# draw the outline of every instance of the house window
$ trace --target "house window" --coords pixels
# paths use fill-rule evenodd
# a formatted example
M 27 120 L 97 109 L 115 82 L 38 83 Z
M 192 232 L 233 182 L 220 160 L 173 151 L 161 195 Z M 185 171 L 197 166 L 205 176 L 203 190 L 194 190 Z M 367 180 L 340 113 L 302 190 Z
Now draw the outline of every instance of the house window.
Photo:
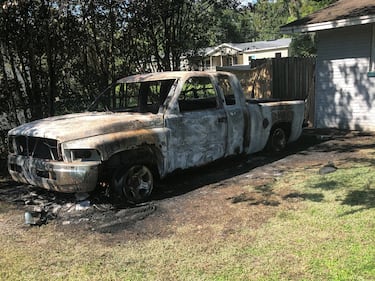
M 255 60 L 256 59 L 255 55 L 252 55 L 248 57 L 248 64 L 251 65 L 252 60 Z
M 368 75 L 368 77 L 375 77 L 375 24 L 373 24 L 372 27 L 372 31 L 371 46 L 371 50 L 370 65 Z
M 275 58 L 281 58 L 282 57 L 281 52 L 276 52 L 275 54 Z

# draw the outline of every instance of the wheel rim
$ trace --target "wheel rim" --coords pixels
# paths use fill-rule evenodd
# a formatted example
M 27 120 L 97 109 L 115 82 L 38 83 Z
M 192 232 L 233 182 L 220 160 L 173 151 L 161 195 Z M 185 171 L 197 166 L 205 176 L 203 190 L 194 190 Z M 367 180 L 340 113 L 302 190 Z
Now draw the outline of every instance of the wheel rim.
M 152 173 L 148 167 L 144 165 L 135 165 L 130 167 L 121 179 L 121 185 L 122 191 L 127 201 L 131 203 L 139 203 L 144 201 L 148 199 L 153 189 L 153 177 Z
M 286 145 L 286 136 L 284 130 L 280 128 L 278 128 L 274 130 L 272 137 L 272 147 L 274 151 L 280 151 L 284 149 Z

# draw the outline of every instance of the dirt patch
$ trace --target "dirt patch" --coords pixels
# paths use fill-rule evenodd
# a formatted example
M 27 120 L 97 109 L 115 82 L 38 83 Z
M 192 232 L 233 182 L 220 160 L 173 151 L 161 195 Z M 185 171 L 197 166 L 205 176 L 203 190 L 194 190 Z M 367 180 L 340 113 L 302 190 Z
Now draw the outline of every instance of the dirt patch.
M 300 202 L 306 200 L 316 200 L 316 198 L 304 196 L 295 192 L 292 187 L 277 192 L 271 189 L 271 184 L 287 172 L 296 169 L 319 169 L 331 161 L 337 166 L 344 165 L 347 159 L 374 164 L 375 160 L 364 152 L 366 148 L 375 148 L 374 135 L 335 131 L 318 131 L 306 130 L 298 142 L 290 146 L 286 153 L 278 155 L 271 155 L 263 153 L 242 157 L 222 160 L 211 165 L 174 174 L 160 183 L 150 202 L 135 206 L 113 206 L 104 189 L 85 196 L 76 196 L 72 194 L 60 194 L 29 186 L 17 184 L 4 177 L 0 182 L 0 214 L 4 212 L 9 219 L 1 221 L 4 226 L 12 224 L 11 230 L 25 226 L 25 216 L 28 212 L 35 221 L 35 225 L 53 224 L 58 231 L 69 232 L 91 232 L 104 233 L 109 244 L 130 239 L 145 239 L 157 236 L 167 236 L 173 234 L 186 224 L 199 239 L 209 239 L 213 236 L 225 236 L 232 235 L 241 227 L 256 228 L 265 223 L 279 211 L 300 208 Z

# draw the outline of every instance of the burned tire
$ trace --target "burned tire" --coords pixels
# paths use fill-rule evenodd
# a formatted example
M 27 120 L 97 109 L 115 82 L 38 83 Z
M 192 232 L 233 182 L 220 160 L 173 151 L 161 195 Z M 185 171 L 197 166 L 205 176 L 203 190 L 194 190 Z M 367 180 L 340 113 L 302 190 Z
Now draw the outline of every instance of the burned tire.
M 268 151 L 273 152 L 280 152 L 284 150 L 286 146 L 287 142 L 287 135 L 284 129 L 280 127 L 276 127 L 272 129 L 270 134 L 267 146 Z
M 133 204 L 141 203 L 147 201 L 149 199 L 154 187 L 154 178 L 153 174 L 151 170 L 147 165 L 143 164 L 134 164 L 132 165 L 126 166 L 118 168 L 113 175 L 112 180 L 112 187 L 120 200 Z

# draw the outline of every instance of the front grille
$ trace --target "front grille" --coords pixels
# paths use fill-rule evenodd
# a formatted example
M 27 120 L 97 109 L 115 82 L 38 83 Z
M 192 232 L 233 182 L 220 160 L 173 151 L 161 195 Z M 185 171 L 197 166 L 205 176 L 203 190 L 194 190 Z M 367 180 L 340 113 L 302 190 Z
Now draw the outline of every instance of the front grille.
M 61 160 L 58 151 L 58 147 L 57 140 L 42 138 L 23 136 L 15 136 L 14 138 L 13 147 L 17 155 L 27 156 L 40 159 Z

